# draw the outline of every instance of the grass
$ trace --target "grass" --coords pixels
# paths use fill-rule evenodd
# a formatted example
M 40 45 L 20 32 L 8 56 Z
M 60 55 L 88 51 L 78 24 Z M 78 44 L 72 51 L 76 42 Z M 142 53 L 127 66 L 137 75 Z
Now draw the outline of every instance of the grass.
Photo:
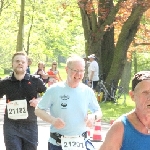
M 126 104 L 117 104 L 110 102 L 100 103 L 100 106 L 102 110 L 103 116 L 102 120 L 106 121 L 107 122 L 111 121 L 109 120 L 114 120 L 116 119 L 123 114 L 124 114 L 132 110 L 133 108 L 134 110 L 134 103 L 128 95 L 126 97 Z
M 126 96 L 126 105 L 116 104 L 115 104 L 111 102 L 100 103 L 100 106 L 102 110 L 103 116 L 102 120 L 106 121 L 107 122 L 111 121 L 109 120 L 114 120 L 123 114 L 128 112 L 132 110 L 134 107 L 134 103 L 130 98 L 129 96 Z M 62 65 L 58 67 L 59 72 L 62 79 L 65 80 L 66 78 L 66 73 L 64 64 L 60 64 Z M 31 72 L 32 74 L 36 72 L 37 68 L 37 66 L 31 66 Z M 8 74 L 4 74 L 4 73 L 2 69 L 0 69 L 0 77 L 5 78 L 3 77 L 8 76 Z M 50 68 L 46 67 L 46 71 Z

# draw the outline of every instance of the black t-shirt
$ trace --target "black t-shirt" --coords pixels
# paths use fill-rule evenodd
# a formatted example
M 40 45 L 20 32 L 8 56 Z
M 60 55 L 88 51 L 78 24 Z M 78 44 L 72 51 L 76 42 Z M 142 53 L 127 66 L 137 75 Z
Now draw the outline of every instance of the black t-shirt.
M 5 94 L 6 96 L 6 103 L 8 103 L 10 101 L 17 100 L 21 100 L 26 99 L 27 103 L 27 107 L 28 113 L 29 115 L 27 119 L 19 119 L 15 121 L 36 121 L 37 119 L 37 118 L 34 113 L 35 108 L 31 106 L 30 107 L 29 101 L 33 99 L 33 98 L 37 98 L 37 94 L 40 93 L 44 92 L 46 89 L 45 85 L 42 80 L 38 78 L 33 75 L 25 74 L 25 77 L 21 81 L 17 80 L 14 76 L 14 74 L 12 74 L 12 76 L 6 78 L 0 81 L 0 98 L 2 98 Z M 4 116 L 4 121 L 8 119 L 8 115 L 7 110 L 6 108 Z

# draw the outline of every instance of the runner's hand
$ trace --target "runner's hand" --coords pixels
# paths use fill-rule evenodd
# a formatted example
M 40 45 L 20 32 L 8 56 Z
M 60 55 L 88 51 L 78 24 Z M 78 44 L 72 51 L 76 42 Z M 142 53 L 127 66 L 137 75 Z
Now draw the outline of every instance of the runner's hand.
M 36 107 L 38 103 L 39 99 L 33 98 L 33 99 L 29 101 L 30 105 L 31 106 Z
M 60 129 L 61 129 L 65 127 L 65 123 L 62 119 L 58 118 L 54 118 L 53 116 L 52 123 L 51 123 L 55 128 Z
M 95 116 L 92 114 L 88 114 L 86 120 L 85 118 L 86 124 L 86 126 L 89 127 L 93 127 L 95 120 Z

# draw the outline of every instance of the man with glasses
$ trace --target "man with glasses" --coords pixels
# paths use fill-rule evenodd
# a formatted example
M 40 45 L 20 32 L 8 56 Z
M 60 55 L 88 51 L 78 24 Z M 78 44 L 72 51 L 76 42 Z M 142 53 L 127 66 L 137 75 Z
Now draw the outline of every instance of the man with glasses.
M 35 110 L 35 114 L 43 120 L 51 124 L 50 129 L 49 150 L 65 150 L 74 148 L 80 150 L 94 150 L 93 145 L 87 137 L 87 127 L 91 127 L 95 121 L 101 119 L 102 115 L 101 109 L 98 103 L 93 90 L 89 87 L 81 82 L 83 78 L 84 74 L 85 66 L 85 60 L 75 54 L 67 59 L 66 65 L 66 69 L 67 77 L 66 81 L 57 83 L 52 85 L 46 92 L 39 103 Z M 46 113 L 49 108 L 50 114 Z M 88 113 L 90 109 L 91 114 Z

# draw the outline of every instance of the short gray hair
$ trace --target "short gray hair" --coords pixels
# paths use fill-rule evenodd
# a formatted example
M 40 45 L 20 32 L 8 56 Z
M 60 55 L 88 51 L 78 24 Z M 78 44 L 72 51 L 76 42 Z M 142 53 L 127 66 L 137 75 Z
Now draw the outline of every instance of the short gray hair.
M 83 62 L 84 66 L 85 64 L 85 62 L 83 58 L 75 54 L 72 55 L 67 59 L 66 64 L 67 66 L 71 66 L 73 63 L 74 62 Z

